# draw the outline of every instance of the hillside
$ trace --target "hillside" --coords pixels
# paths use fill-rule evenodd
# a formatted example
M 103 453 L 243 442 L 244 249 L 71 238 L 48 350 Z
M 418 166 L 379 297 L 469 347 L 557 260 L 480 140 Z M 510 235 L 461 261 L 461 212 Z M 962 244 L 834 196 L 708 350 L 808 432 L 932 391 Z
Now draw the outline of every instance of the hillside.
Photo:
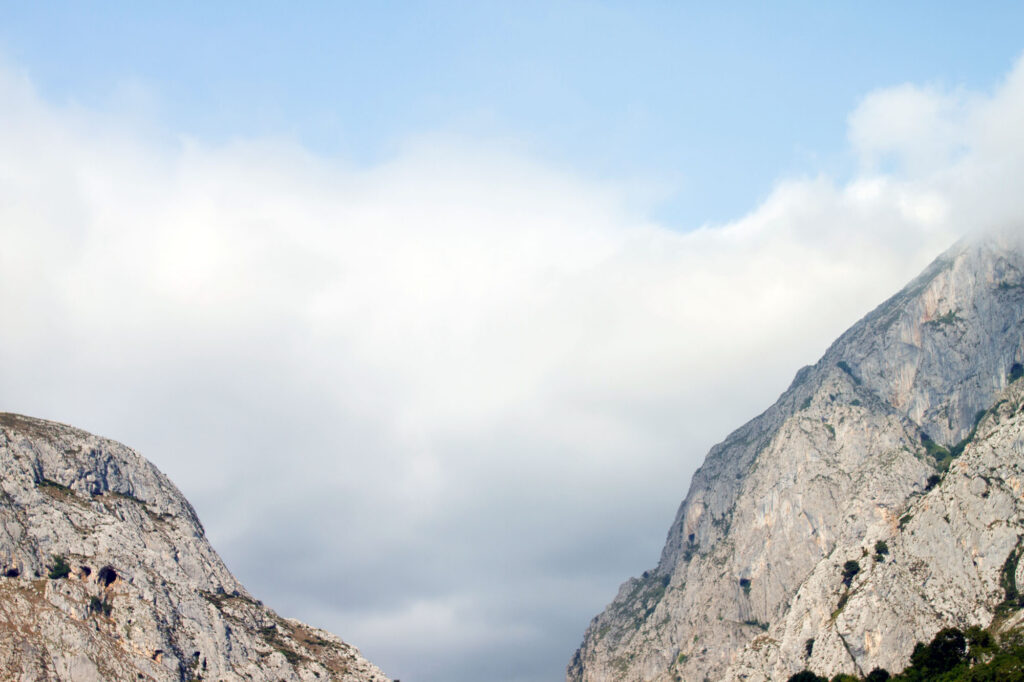
M 328 632 L 280 616 L 249 594 L 231 574 L 206 539 L 194 510 L 173 484 L 150 463 L 125 446 L 61 424 L 5 413 L 0 414 L 0 464 L 4 473 L 0 486 L 0 675 L 3 679 L 96 681 L 115 680 L 337 680 L 347 682 L 385 682 L 389 679 L 352 647 Z

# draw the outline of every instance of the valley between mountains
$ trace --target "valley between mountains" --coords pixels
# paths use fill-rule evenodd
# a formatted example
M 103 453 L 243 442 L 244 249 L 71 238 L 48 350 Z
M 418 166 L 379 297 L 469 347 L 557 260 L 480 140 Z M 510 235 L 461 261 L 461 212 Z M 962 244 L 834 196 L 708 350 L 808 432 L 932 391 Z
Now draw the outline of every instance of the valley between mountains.
M 843 334 L 815 365 L 803 368 L 777 402 L 710 450 L 679 509 L 656 567 L 624 583 L 607 608 L 593 619 L 567 669 L 568 682 L 784 681 L 800 671 L 862 678 L 877 668 L 897 672 L 909 664 L 917 642 L 926 642 L 945 628 L 987 628 L 997 638 L 1016 633 L 1024 621 L 1017 584 L 1024 584 L 1024 376 L 1024 243 L 1015 232 L 965 239 L 938 258 L 921 275 Z M 0 671 L 6 680 L 340 680 L 346 682 L 385 682 L 390 678 L 337 636 L 275 613 L 237 582 L 206 539 L 202 525 L 188 501 L 151 463 L 119 443 L 61 424 L 5 412 L 0 423 Z

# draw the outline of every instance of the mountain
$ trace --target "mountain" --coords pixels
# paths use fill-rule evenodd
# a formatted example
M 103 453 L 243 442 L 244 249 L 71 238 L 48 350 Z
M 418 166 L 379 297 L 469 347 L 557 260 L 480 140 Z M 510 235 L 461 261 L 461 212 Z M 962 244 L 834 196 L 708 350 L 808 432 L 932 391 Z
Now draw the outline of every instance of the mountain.
M 657 567 L 623 584 L 613 602 L 592 621 L 566 672 L 570 682 L 714 680 L 779 680 L 807 667 L 819 674 L 864 674 L 878 666 L 895 672 L 906 666 L 916 641 L 927 641 L 944 626 L 990 625 L 995 617 L 1013 620 L 1015 583 L 1024 578 L 1021 543 L 1024 533 L 1024 382 L 1014 382 L 1024 371 L 1024 244 L 1016 233 L 1006 232 L 961 241 L 931 264 L 920 276 L 842 335 L 815 365 L 803 368 L 777 402 L 710 450 L 679 509 Z
M 389 679 L 352 647 L 330 633 L 280 616 L 250 595 L 232 575 L 210 545 L 193 508 L 171 482 L 150 463 L 125 446 L 61 424 L 5 413 L 0 414 L 0 611 L 0 675 L 3 679 L 96 681 L 115 680 L 338 680 L 346 682 L 384 682 Z

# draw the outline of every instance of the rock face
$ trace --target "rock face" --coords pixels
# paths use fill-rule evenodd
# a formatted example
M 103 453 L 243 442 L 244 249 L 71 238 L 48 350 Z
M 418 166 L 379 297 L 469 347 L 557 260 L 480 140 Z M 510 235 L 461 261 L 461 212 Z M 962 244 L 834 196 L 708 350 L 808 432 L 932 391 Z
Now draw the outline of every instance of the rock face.
M 902 670 L 916 641 L 927 641 L 944 626 L 989 625 L 1005 596 L 1005 575 L 1024 576 L 1018 548 L 1024 533 L 1024 382 L 1012 382 L 1024 367 L 1024 245 L 1018 235 L 1008 232 L 959 243 L 929 266 L 919 277 L 841 336 L 816 365 L 804 368 L 774 405 L 713 448 L 696 474 L 671 528 L 658 567 L 624 584 L 612 603 L 592 622 L 567 671 L 570 682 L 713 680 L 779 680 L 807 667 L 820 674 L 864 674 L 875 667 Z
M 11 414 L 0 414 L 0 643 L 0 678 L 23 680 L 342 680 L 346 682 L 386 682 L 386 676 L 335 635 L 278 615 L 248 594 L 209 545 L 194 510 L 172 483 L 151 464 L 127 447 L 64 425 Z

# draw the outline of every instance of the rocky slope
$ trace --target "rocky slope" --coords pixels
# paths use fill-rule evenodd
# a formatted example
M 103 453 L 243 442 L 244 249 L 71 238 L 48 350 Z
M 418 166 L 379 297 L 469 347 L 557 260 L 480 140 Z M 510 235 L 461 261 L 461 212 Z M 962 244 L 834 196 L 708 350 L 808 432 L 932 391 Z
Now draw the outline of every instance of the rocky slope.
M 0 663 L 0 678 L 24 680 L 341 680 L 347 682 L 383 682 L 388 679 L 353 648 L 328 632 L 277 615 L 245 591 L 213 550 L 193 509 L 173 484 L 150 463 L 123 445 L 63 425 L 11 414 L 0 414 Z
M 775 404 L 711 450 L 679 510 L 657 568 L 625 583 L 612 603 L 591 624 L 567 671 L 569 681 L 782 679 L 807 666 L 819 673 L 865 673 L 875 666 L 902 669 L 916 641 L 927 640 L 944 625 L 988 624 L 1002 598 L 1000 576 L 1023 533 L 1021 519 L 1022 426 L 1006 412 L 1021 401 L 1021 388 L 1008 382 L 1021 371 L 1024 336 L 1024 243 L 1011 232 L 957 244 L 904 289 L 845 333 L 815 366 L 804 368 Z M 845 562 L 856 561 L 860 571 L 843 584 Z M 874 547 L 881 540 L 890 553 L 874 559 Z M 975 427 L 982 414 L 1002 399 L 1004 403 Z

